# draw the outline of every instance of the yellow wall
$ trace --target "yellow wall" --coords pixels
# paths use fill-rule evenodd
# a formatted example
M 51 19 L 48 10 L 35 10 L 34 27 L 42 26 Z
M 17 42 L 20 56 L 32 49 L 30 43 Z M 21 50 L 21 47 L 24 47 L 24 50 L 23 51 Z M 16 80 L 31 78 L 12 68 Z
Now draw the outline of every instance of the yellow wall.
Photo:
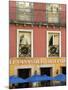
M 53 67 L 53 71 L 52 72 L 53 76 L 55 76 L 58 69 L 59 74 L 60 72 L 61 74 L 61 69 L 59 69 L 63 66 L 66 66 L 66 62 L 65 58 L 48 58 L 42 57 L 40 58 L 37 57 L 33 58 L 11 58 L 10 61 L 10 67 L 9 71 L 10 77 L 12 75 L 16 75 L 17 73 L 17 68 L 28 68 L 26 67 L 31 68 L 32 68 L 32 72 L 31 70 L 33 76 L 34 73 L 36 69 L 39 74 L 40 72 L 40 67 Z

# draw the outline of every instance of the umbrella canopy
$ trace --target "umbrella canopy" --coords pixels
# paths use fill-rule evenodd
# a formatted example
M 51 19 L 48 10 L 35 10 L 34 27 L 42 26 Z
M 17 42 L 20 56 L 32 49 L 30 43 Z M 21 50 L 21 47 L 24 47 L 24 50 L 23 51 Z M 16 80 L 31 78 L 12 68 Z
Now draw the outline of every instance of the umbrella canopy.
M 53 80 L 51 79 L 53 78 L 46 75 L 40 76 L 42 75 L 34 75 L 26 79 L 26 82 L 35 82 L 44 81 L 47 80 L 45 81 L 49 80 Z
M 42 80 L 41 75 L 34 75 L 26 79 L 26 82 L 37 82 Z
M 60 74 L 56 76 L 52 79 L 54 80 L 61 81 L 66 81 L 66 76 L 64 74 Z
M 15 76 L 10 76 L 9 78 L 9 82 L 12 84 L 23 83 L 25 83 L 25 80 L 19 77 Z
M 47 80 L 45 81 L 52 80 L 53 80 L 53 77 L 47 76 L 46 74 L 41 77 L 41 78 L 43 81 Z

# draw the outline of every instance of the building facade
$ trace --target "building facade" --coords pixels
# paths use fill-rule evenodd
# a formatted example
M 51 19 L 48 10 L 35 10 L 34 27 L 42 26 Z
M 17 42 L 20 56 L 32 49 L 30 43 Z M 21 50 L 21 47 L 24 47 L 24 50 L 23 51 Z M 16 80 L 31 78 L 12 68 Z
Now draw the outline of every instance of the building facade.
M 25 78 L 29 77 L 35 74 L 35 72 L 38 74 L 44 75 L 45 74 L 49 76 L 55 76 L 61 73 L 65 74 L 66 76 L 66 6 L 65 4 L 47 3 L 42 3 L 28 2 L 14 1 L 10 1 L 9 4 L 9 39 L 10 46 L 9 44 L 10 52 L 9 50 L 10 65 L 10 69 L 9 73 L 11 77 L 11 75 L 16 75 Z M 47 86 L 51 85 L 49 81 L 46 85 L 42 84 L 42 86 Z M 28 83 L 27 85 L 23 87 L 30 87 L 30 85 Z M 19 87 L 22 87 L 22 84 L 20 84 Z

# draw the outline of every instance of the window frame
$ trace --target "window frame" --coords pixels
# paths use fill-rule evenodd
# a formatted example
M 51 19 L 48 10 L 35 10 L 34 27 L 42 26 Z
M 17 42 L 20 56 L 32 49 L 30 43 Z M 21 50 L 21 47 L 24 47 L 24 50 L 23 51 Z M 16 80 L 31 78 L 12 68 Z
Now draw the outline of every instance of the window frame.
M 47 55 L 48 58 L 54 58 L 58 56 L 52 57 L 48 56 L 48 34 L 51 33 L 59 33 L 59 54 L 58 58 L 61 57 L 61 31 L 47 31 L 47 51 L 46 49 L 47 53 L 46 51 Z
M 31 34 L 31 57 L 33 57 L 33 30 L 31 29 L 27 30 L 29 29 L 17 29 L 17 59 L 19 56 L 19 51 L 18 53 L 19 49 L 19 39 L 18 38 L 20 30 L 22 32 L 30 32 Z
M 24 9 L 24 11 L 22 11 L 20 12 L 20 10 L 19 9 L 20 9 L 20 8 L 18 9 L 17 5 L 18 5 L 18 1 L 16 2 L 16 20 L 19 20 L 19 21 L 33 21 L 33 14 L 34 12 L 33 11 L 34 4 L 32 2 L 25 2 L 23 1 L 23 3 L 28 3 L 31 4 L 32 3 L 33 5 L 32 5 L 32 7 L 29 7 L 29 8 L 21 8 L 21 9 Z M 25 11 L 25 9 L 28 9 L 30 12 Z M 25 20 L 25 18 L 28 18 L 29 17 L 30 18 Z M 22 14 L 18 14 L 18 12 Z M 22 1 L 19 1 L 19 2 L 22 2 Z M 21 19 L 23 17 L 23 19 Z M 26 14 L 24 15 L 24 14 Z M 23 15 L 21 16 L 21 15 Z M 19 10 L 19 11 L 18 10 Z M 25 11 L 25 12 L 24 11 Z M 26 16 L 25 16 L 26 15 Z M 20 19 L 19 19 L 20 18 Z
M 59 10 L 54 14 L 54 11 L 51 10 L 47 10 L 47 6 L 48 4 L 46 4 L 46 12 L 45 12 L 45 15 L 46 15 L 46 21 L 47 23 L 59 23 L 60 22 L 60 10 Z M 57 14 L 57 19 L 58 19 L 58 21 L 54 21 L 54 18 L 53 21 L 52 21 L 53 16 L 55 16 L 56 19 L 56 16 L 55 15 L 56 13 L 59 13 Z M 51 21 L 49 21 L 48 16 L 51 18 Z M 51 15 L 54 14 L 53 16 L 49 16 L 50 13 Z M 59 8 L 60 8 L 60 5 L 58 4 Z M 52 4 L 52 3 L 49 3 L 49 4 Z M 54 3 L 53 4 L 54 4 Z

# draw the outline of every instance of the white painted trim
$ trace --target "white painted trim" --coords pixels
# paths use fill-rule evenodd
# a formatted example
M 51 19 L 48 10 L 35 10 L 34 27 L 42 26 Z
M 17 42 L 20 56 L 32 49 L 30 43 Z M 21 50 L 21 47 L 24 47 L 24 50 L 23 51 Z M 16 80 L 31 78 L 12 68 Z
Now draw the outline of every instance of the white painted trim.
M 55 33 L 59 33 L 60 34 L 59 41 L 59 57 L 61 57 L 61 31 L 47 31 L 47 51 L 46 49 L 47 53 L 47 58 L 48 56 L 48 33 L 52 33 L 50 32 Z M 52 56 L 51 58 L 53 58 Z
M 42 67 L 54 67 L 55 65 L 48 64 L 46 65 L 40 65 L 40 69 Z
M 46 36 L 47 39 L 46 44 L 47 42 L 46 48 L 47 46 L 46 55 L 48 58 L 48 30 L 47 32 L 47 36 L 46 34 L 47 38 Z
M 27 32 L 31 32 L 31 57 L 33 57 L 33 30 L 31 29 L 27 30 L 29 29 L 17 29 L 17 57 L 19 57 L 18 54 L 19 42 L 18 36 L 19 32 L 20 31 Z
M 14 75 L 18 76 L 18 69 L 31 69 L 31 76 L 32 74 L 32 67 L 30 66 L 19 66 L 15 67 L 14 71 L 15 71 Z
M 61 31 L 60 34 L 60 41 L 59 39 L 60 46 L 59 44 L 60 48 L 59 46 L 60 52 L 60 58 L 61 56 Z

